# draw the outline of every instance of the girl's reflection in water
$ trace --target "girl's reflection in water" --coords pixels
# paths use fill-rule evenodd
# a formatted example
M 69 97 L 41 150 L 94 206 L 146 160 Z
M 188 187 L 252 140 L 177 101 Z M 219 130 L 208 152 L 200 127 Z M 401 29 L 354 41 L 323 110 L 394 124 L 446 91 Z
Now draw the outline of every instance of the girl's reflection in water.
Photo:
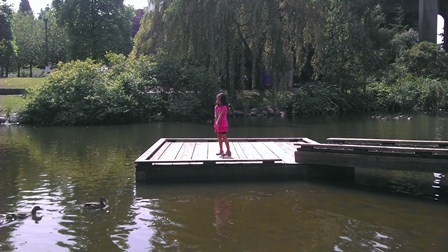
M 231 222 L 229 221 L 230 211 L 230 206 L 228 200 L 224 198 L 220 198 L 215 200 L 214 201 L 214 209 L 215 221 L 213 224 L 215 227 L 219 235 L 226 237 L 228 237 Z

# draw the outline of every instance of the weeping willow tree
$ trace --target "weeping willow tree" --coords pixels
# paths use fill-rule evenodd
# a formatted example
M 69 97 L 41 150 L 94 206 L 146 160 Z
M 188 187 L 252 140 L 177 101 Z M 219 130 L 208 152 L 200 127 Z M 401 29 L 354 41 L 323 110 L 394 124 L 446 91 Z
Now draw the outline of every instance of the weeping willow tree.
M 305 73 L 314 80 L 319 79 L 333 80 L 332 74 L 338 73 L 338 69 L 357 69 L 362 72 L 364 68 L 357 66 L 361 64 L 367 64 L 368 59 L 359 55 L 376 46 L 374 39 L 364 34 L 371 31 L 376 37 L 380 21 L 374 19 L 381 14 L 375 8 L 380 0 L 364 0 L 355 2 L 347 0 L 180 0 L 150 0 L 150 4 L 155 8 L 145 16 L 135 40 L 133 55 L 167 53 L 173 57 L 188 58 L 208 68 L 215 75 L 220 87 L 232 91 L 244 89 L 263 89 L 270 86 L 274 91 L 289 88 L 294 81 L 294 76 L 300 76 Z M 342 84 L 346 79 L 337 76 Z M 347 70 L 341 74 L 347 74 Z
M 314 56 L 314 64 L 315 78 L 337 86 L 342 93 L 359 89 L 364 89 L 368 78 L 377 74 L 382 68 L 386 67 L 390 56 L 389 43 L 392 36 L 391 31 L 384 27 L 385 19 L 377 0 L 360 0 L 355 2 L 344 0 L 331 0 L 327 6 L 326 15 L 325 30 L 320 43 L 316 43 L 316 52 Z

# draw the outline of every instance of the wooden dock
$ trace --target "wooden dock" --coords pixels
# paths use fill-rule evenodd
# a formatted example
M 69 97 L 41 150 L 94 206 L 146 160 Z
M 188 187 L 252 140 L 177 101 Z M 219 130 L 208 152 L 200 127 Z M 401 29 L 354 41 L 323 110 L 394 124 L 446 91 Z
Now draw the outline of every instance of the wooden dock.
M 302 144 L 295 154 L 297 162 L 302 164 L 362 168 L 414 171 L 445 172 L 448 170 L 448 141 L 429 141 L 413 140 L 379 139 L 336 138 L 327 138 L 327 144 L 312 144 L 306 143 Z
M 355 168 L 435 172 L 441 172 L 445 173 L 448 169 L 448 141 L 431 141 L 409 140 L 380 139 L 328 138 L 326 143 L 320 143 L 307 138 L 233 138 L 229 139 L 232 157 L 215 155 L 219 152 L 217 138 L 162 138 L 141 155 L 136 161 L 136 181 L 160 182 L 193 181 L 280 179 L 287 179 L 321 177 L 327 177 L 351 180 L 355 175 Z
M 294 154 L 298 146 L 305 143 L 314 144 L 319 144 L 307 138 L 230 138 L 229 141 L 232 154 L 231 157 L 215 155 L 219 152 L 219 146 L 216 138 L 162 138 L 153 145 L 136 160 L 136 177 L 137 181 L 193 180 L 208 179 L 241 178 L 262 178 L 274 176 L 293 176 L 298 172 Z

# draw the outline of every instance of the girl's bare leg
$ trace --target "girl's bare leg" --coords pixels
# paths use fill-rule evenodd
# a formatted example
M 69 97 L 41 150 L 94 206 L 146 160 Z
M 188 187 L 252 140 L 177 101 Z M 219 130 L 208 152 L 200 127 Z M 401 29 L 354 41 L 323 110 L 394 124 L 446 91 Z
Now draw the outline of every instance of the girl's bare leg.
M 222 134 L 222 137 L 223 141 L 225 144 L 227 150 L 226 155 L 231 156 L 231 154 L 229 142 L 227 138 L 227 135 L 226 134 Z
M 218 140 L 219 144 L 219 154 L 223 154 L 224 153 L 223 150 L 223 134 L 217 133 Z

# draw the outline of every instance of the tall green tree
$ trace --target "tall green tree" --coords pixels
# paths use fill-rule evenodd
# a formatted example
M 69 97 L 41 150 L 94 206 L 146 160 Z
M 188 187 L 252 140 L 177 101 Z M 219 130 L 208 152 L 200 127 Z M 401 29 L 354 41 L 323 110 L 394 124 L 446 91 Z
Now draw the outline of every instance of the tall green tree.
M 384 62 L 391 63 L 393 53 L 388 51 L 389 43 L 392 37 L 391 31 L 386 28 L 380 0 L 361 0 L 357 1 L 343 0 L 234 0 L 230 1 L 212 0 L 192 0 L 188 1 L 176 0 L 151 0 L 154 10 L 145 16 L 135 40 L 134 54 L 156 54 L 163 52 L 176 58 L 188 58 L 208 68 L 214 73 L 218 87 L 226 89 L 231 93 L 240 89 L 257 89 L 272 88 L 274 92 L 290 87 L 293 82 L 303 76 L 306 81 L 322 81 L 336 87 L 340 92 L 357 91 L 365 89 L 366 84 L 370 77 L 387 66 Z
M 60 25 L 66 29 L 68 38 L 68 46 L 67 51 L 68 55 L 68 59 L 84 59 L 88 58 L 99 59 L 103 59 L 106 52 L 128 53 L 132 50 L 131 29 L 131 19 L 133 12 L 132 8 L 124 5 L 122 0 L 53 0 L 52 6 L 55 8 L 55 14 Z
M 13 58 L 14 54 L 12 43 L 12 37 L 11 24 L 10 20 L 12 15 L 12 10 L 11 6 L 6 3 L 6 0 L 2 0 L 0 4 L 0 78 L 4 76 L 4 74 L 8 75 L 8 71 L 12 63 Z
M 22 12 L 14 13 L 12 21 L 12 29 L 14 41 L 14 48 L 16 56 L 18 71 L 18 75 L 20 75 L 20 69 L 25 66 L 29 66 L 29 75 L 32 76 L 32 67 L 39 61 L 41 45 L 43 41 L 39 33 L 42 33 L 43 25 L 38 23 L 38 22 L 34 17 L 32 13 L 27 12 L 23 13 Z
M 18 11 L 23 13 L 27 13 L 27 12 L 31 13 L 33 12 L 28 0 L 21 0 L 21 2 L 20 2 Z
M 368 77 L 380 70 L 380 68 L 385 66 L 384 61 L 387 54 L 385 50 L 389 46 L 388 42 L 392 37 L 388 30 L 382 28 L 384 21 L 381 10 L 377 0 L 362 0 L 354 2 L 349 0 L 329 0 L 326 11 L 327 19 L 325 26 L 325 33 L 317 47 L 314 60 L 317 78 L 336 85 L 343 92 L 364 88 Z
M 135 41 L 134 53 L 138 55 L 165 51 L 177 57 L 189 57 L 212 69 L 215 73 L 220 87 L 231 90 L 247 88 L 254 89 L 263 89 L 266 85 L 270 85 L 274 88 L 282 88 L 291 83 L 291 77 L 295 67 L 295 61 L 299 58 L 298 54 L 305 40 L 304 35 L 306 28 L 319 30 L 319 24 L 313 24 L 319 5 L 313 1 L 301 0 L 297 1 L 289 0 L 262 0 L 258 1 L 248 0 L 221 1 L 217 0 L 203 1 L 183 1 L 175 0 L 169 1 L 153 0 L 154 10 L 145 17 Z

